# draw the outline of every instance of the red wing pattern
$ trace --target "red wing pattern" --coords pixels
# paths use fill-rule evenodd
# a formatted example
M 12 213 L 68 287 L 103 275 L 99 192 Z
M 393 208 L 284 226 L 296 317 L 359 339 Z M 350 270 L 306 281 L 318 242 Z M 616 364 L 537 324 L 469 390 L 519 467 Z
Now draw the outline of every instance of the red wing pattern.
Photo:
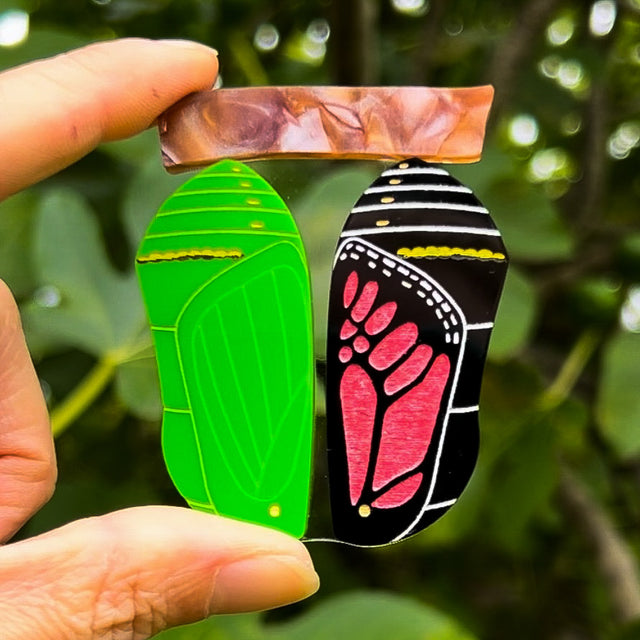
M 384 302 L 378 306 L 373 306 L 380 287 L 375 279 L 365 282 L 358 292 L 358 276 L 355 270 L 350 273 L 345 286 L 344 301 L 351 318 L 345 319 L 339 336 L 353 345 L 340 348 L 341 362 L 350 363 L 354 352 L 366 354 L 369 367 L 388 374 L 383 383 L 383 395 L 394 399 L 384 413 L 377 457 L 374 467 L 372 486 L 373 491 L 383 493 L 372 503 L 381 508 L 398 506 L 408 501 L 418 489 L 417 474 L 388 489 L 393 481 L 416 468 L 424 458 L 428 449 L 440 407 L 441 398 L 450 372 L 450 361 L 445 353 L 433 358 L 433 348 L 424 344 L 417 344 L 418 328 L 414 322 L 407 322 L 389 331 L 397 306 L 396 302 Z M 342 407 L 351 503 L 355 506 L 361 497 L 369 464 L 377 404 L 377 391 L 371 377 L 361 365 L 349 364 L 343 373 L 340 383 L 340 399 Z M 382 336 L 372 349 L 367 333 Z M 354 322 L 362 323 L 362 334 Z M 391 369 L 407 353 L 401 364 Z M 399 450 L 405 451 L 403 456 L 398 455 Z M 411 386 L 419 378 L 419 383 Z
M 337 540 L 366 546 L 390 543 L 418 532 L 445 512 L 457 499 L 471 475 L 478 449 L 477 405 L 486 350 L 506 269 L 506 254 L 498 232 L 481 203 L 444 170 L 414 159 L 389 168 L 359 199 L 345 225 L 336 254 L 330 294 L 327 364 L 327 436 L 333 529 Z

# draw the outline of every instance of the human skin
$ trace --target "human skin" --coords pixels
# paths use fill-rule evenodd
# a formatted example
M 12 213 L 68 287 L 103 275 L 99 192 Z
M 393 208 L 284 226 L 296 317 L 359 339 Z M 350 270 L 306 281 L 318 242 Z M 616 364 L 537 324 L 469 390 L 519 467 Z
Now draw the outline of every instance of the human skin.
M 90 639 L 143 640 L 166 628 L 196 621 L 213 614 L 261 610 L 300 600 L 318 590 L 318 579 L 307 551 L 299 541 L 277 531 L 176 507 L 150 506 L 124 510 L 99 517 L 83 519 L 37 537 L 0 547 L 0 637 L 4 640 L 86 640 Z M 180 41 L 122 40 L 92 45 L 49 60 L 35 62 L 0 74 L 0 200 L 72 164 L 100 143 L 129 137 L 151 126 L 160 113 L 188 93 L 212 87 L 218 68 L 216 52 L 204 46 Z M 0 540 L 6 541 L 52 496 L 57 475 L 54 450 L 46 406 L 23 336 L 17 307 L 7 286 L 0 279 Z

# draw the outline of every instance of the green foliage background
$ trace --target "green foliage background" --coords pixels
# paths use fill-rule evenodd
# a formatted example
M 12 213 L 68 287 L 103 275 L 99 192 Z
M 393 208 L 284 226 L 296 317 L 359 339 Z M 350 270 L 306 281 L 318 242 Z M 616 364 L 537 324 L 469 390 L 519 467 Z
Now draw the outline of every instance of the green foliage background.
M 29 37 L 12 47 L 0 47 L 0 70 L 98 40 L 129 36 L 196 39 L 219 48 L 223 85 L 318 83 L 457 86 L 492 82 L 498 93 L 482 162 L 452 169 L 491 208 L 513 259 L 487 365 L 481 407 L 482 449 L 477 471 L 459 504 L 430 529 L 410 541 L 382 550 L 362 550 L 321 543 L 309 545 L 324 584 L 319 594 L 307 602 L 269 614 L 218 618 L 160 635 L 164 639 L 435 639 L 512 638 L 591 639 L 640 637 L 640 582 L 637 563 L 640 544 L 640 150 L 640 1 L 596 2 L 617 12 L 611 32 L 597 36 L 590 25 L 592 3 L 567 0 L 394 0 L 0 0 L 0 20 L 9 9 L 29 13 Z M 156 134 L 152 130 L 133 140 L 104 146 L 66 171 L 0 204 L 0 273 L 19 299 L 32 352 L 51 408 L 59 458 L 60 482 L 54 498 L 20 534 L 31 535 L 80 517 L 138 504 L 182 504 L 165 472 L 159 448 L 160 406 L 149 335 L 131 263 L 137 242 L 158 205 L 186 178 L 166 175 L 161 168 Z M 260 163 L 257 169 L 287 198 L 304 235 L 312 268 L 319 358 L 322 354 L 329 267 L 338 232 L 352 202 L 381 169 L 372 163 L 292 162 Z M 277 28 L 278 45 L 267 51 L 269 31 L 262 24 Z M 318 426 L 321 431 L 325 412 L 318 406 Z

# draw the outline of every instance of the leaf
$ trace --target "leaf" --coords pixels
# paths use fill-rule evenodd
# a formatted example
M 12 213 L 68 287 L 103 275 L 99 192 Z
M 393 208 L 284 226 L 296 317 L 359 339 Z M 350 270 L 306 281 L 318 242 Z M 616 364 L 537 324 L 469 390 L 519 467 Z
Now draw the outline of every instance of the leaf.
M 117 368 L 115 382 L 118 395 L 127 408 L 135 415 L 146 420 L 158 420 L 162 413 L 162 407 L 156 363 L 153 353 L 150 349 L 147 357 L 124 362 Z
M 302 237 L 304 241 L 311 278 L 313 297 L 315 347 L 318 354 L 324 354 L 326 350 L 328 296 L 333 260 L 333 253 L 346 218 L 357 199 L 375 178 L 379 172 L 378 168 L 369 168 L 360 167 L 339 169 L 330 173 L 317 182 L 312 184 L 302 196 L 290 206 L 295 217 Z
M 353 640 L 357 639 L 376 640 L 415 640 L 419 638 L 429 638 L 429 640 L 473 640 L 474 636 L 461 627 L 456 621 L 438 610 L 407 597 L 387 592 L 363 591 L 335 596 L 326 600 L 291 622 L 269 625 L 266 640 Z
M 638 377 L 640 358 L 640 334 L 621 331 L 611 338 L 604 350 L 602 365 L 602 373 L 596 407 L 598 421 L 603 435 L 621 458 L 629 458 L 640 454 L 640 398 Z
M 526 551 L 527 545 L 525 536 L 532 520 L 549 500 L 557 481 L 557 467 L 554 454 L 554 437 L 550 422 L 546 419 L 534 419 L 526 425 L 519 437 L 503 455 L 493 471 L 493 477 L 487 492 L 490 497 L 488 505 L 488 517 L 483 518 L 485 525 L 493 529 L 493 539 L 502 548 L 509 549 L 513 552 Z
M 32 229 L 36 200 L 33 194 L 25 192 L 14 196 L 0 204 L 0 276 L 10 287 L 14 295 L 18 297 L 27 294 L 33 287 L 34 275 L 30 258 Z
M 211 617 L 201 622 L 168 630 L 154 636 L 155 640 L 261 640 L 265 638 L 264 633 L 260 626 L 259 616 L 255 614 L 244 614 L 242 615 L 228 615 Z
M 105 252 L 101 235 L 93 215 L 85 200 L 72 191 L 61 189 L 51 191 L 43 197 L 36 218 L 33 257 L 37 279 L 41 285 L 50 287 L 59 293 L 60 303 L 49 307 L 33 303 L 25 308 L 25 323 L 28 329 L 44 337 L 49 348 L 62 344 L 79 348 L 98 357 L 119 352 L 122 358 L 128 349 L 137 349 L 141 330 L 146 323 L 137 281 L 133 270 L 124 275 L 117 273 L 109 263 Z
M 501 232 L 509 254 L 513 258 L 536 262 L 565 259 L 573 255 L 574 245 L 571 236 L 562 221 L 554 204 L 544 193 L 541 187 L 531 184 L 517 169 L 516 163 L 507 156 L 494 148 L 486 152 L 479 164 L 462 167 L 452 166 L 452 173 L 472 189 L 487 208 Z
M 99 149 L 117 161 L 124 162 L 137 167 L 151 165 L 153 159 L 153 164 L 157 168 L 161 168 L 161 163 L 160 146 L 158 136 L 158 132 L 156 128 L 151 128 L 130 138 L 122 140 L 105 143 L 101 145 Z
M 165 172 L 162 166 L 156 141 L 152 156 L 149 153 L 135 174 L 126 190 L 122 210 L 123 219 L 129 240 L 135 249 L 144 235 L 149 224 L 156 212 L 165 200 L 180 186 L 193 176 L 193 174 L 171 175 Z M 145 148 L 148 142 L 147 134 L 143 134 L 141 148 Z M 123 152 L 122 147 L 118 153 L 127 155 L 131 149 Z M 139 136 L 131 140 L 138 140 Z M 127 141 L 133 145 L 133 141 Z
M 93 40 L 62 29 L 48 29 L 36 27 L 30 29 L 28 38 L 22 43 L 11 48 L 3 47 L 0 62 L 0 71 L 43 58 L 48 58 L 67 51 L 84 46 Z
M 516 355 L 528 343 L 536 318 L 538 307 L 536 290 L 526 276 L 514 267 L 510 267 L 505 283 L 489 347 L 488 357 L 495 361 L 503 361 Z

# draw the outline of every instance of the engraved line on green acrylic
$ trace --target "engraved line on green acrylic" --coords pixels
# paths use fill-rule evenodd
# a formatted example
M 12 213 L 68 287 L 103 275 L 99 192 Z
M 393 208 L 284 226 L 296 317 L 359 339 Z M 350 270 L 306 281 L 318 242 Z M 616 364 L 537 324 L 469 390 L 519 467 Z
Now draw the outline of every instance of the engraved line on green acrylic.
M 240 194 L 245 196 L 264 195 L 274 196 L 275 191 L 252 189 L 248 187 L 247 188 L 231 189 L 216 189 L 212 188 L 200 189 L 191 189 L 174 193 L 171 199 L 190 195 L 209 194 L 221 195 L 236 194 Z
M 168 412 L 182 414 L 191 414 L 191 411 L 187 409 L 181 409 L 169 408 L 165 407 L 164 410 Z
M 222 334 L 223 343 L 228 356 L 232 377 L 238 393 L 243 413 L 245 417 L 250 441 L 253 446 L 256 456 L 257 464 L 260 465 L 261 458 L 260 448 L 259 444 L 256 440 L 252 426 L 249 409 L 246 402 L 245 396 L 242 392 L 243 387 L 240 382 L 231 347 L 230 347 L 227 333 L 223 329 Z M 216 310 L 218 317 L 220 326 L 224 328 L 224 323 L 218 306 Z M 257 479 L 253 473 L 254 480 L 257 488 Z
M 208 212 L 214 213 L 219 211 L 232 212 L 257 212 L 274 213 L 289 216 L 288 212 L 275 208 L 265 208 L 254 206 L 240 207 L 242 206 L 233 206 L 223 205 L 225 206 L 213 207 L 209 206 L 186 209 L 180 209 L 169 211 L 161 211 L 156 214 L 155 218 L 160 218 L 185 214 Z
M 281 326 L 285 327 L 285 321 L 282 303 L 274 272 L 271 270 L 271 278 L 273 285 L 274 297 L 277 309 L 278 317 Z M 289 351 L 286 347 L 286 340 L 285 342 L 284 357 L 287 382 L 287 387 L 290 393 L 292 386 Z
M 209 484 L 207 475 L 200 441 L 197 430 L 195 427 L 195 419 L 192 406 L 189 389 L 187 382 L 181 353 L 177 339 L 177 325 L 176 327 L 176 350 L 178 363 L 183 383 L 190 416 L 191 420 L 191 426 L 194 433 L 194 438 L 195 442 L 206 495 L 212 506 L 214 503 L 209 488 Z M 181 313 L 183 313 L 186 305 L 184 305 Z
M 150 327 L 152 331 L 158 331 L 171 332 L 176 333 L 177 331 L 176 327 L 172 327 L 162 326 L 151 325 L 151 327 Z
M 256 257 L 281 243 L 277 243 L 275 244 L 271 244 L 257 250 L 239 261 L 235 261 L 229 264 L 229 266 L 217 272 L 214 276 L 204 283 L 197 289 L 192 294 L 187 300 L 185 304 L 176 319 L 176 326 L 178 325 L 185 311 L 189 305 L 200 292 L 214 280 L 221 277 L 231 269 L 240 264 L 246 260 Z M 286 234 L 290 236 L 295 234 Z
M 246 469 L 247 474 L 253 483 L 257 486 L 257 480 L 252 467 L 246 457 L 243 450 L 238 441 L 232 428 L 233 422 L 225 409 L 225 404 L 221 395 L 218 385 L 212 384 L 213 391 L 226 421 L 230 438 L 235 445 L 235 449 Z M 235 480 L 236 485 L 241 492 L 251 499 L 255 499 L 255 496 L 247 492 L 238 478 L 234 470 L 234 465 L 231 464 L 224 452 L 226 448 L 220 440 L 219 435 L 213 427 L 211 433 L 218 446 L 220 456 L 225 460 L 227 468 L 231 477 Z M 203 352 L 211 381 L 215 381 L 214 371 L 208 351 L 204 348 Z M 203 403 L 209 420 L 210 425 L 214 422 L 208 408 L 207 403 Z M 219 326 L 223 326 L 222 320 L 218 309 L 216 310 Z M 230 355 L 227 344 L 222 332 L 223 339 L 228 355 Z M 257 461 L 261 459 L 256 449 Z M 200 338 L 204 346 L 204 336 Z
M 209 353 L 205 347 L 204 334 L 200 327 L 200 337 L 202 353 L 204 353 L 205 361 L 208 370 L 210 383 L 227 425 L 227 431 L 233 443 L 251 481 L 255 484 L 256 479 L 253 467 L 245 455 L 244 451 L 236 437 L 231 417 L 225 409 L 225 404 L 220 391 L 219 385 L 215 384 L 215 369 L 211 361 Z M 236 485 L 247 497 L 252 498 L 251 494 L 247 493 L 244 489 L 227 457 L 224 453 L 228 448 L 228 443 L 221 442 L 219 433 L 216 429 L 217 422 L 210 412 L 208 404 L 205 401 L 204 406 L 208 421 L 211 427 L 210 432 L 216 443 L 221 456 L 225 461 L 230 474 L 235 480 Z M 217 316 L 219 327 L 223 326 L 219 312 L 218 311 Z M 198 384 L 202 396 L 204 390 L 198 378 Z M 259 463 L 259 455 L 257 459 Z
M 269 231 L 265 231 L 261 229 L 255 229 L 251 230 L 246 228 L 232 229 L 225 229 L 211 228 L 211 229 L 192 231 L 184 231 L 166 232 L 146 235 L 144 240 L 157 238 L 174 237 L 182 237 L 195 235 L 226 234 L 230 234 L 252 236 L 258 235 L 273 236 L 278 236 L 294 238 L 298 238 L 298 234 L 290 232 Z
M 242 289 L 242 296 L 246 308 L 248 321 L 250 328 L 250 333 L 253 344 L 260 380 L 265 380 L 265 374 L 260 351 L 256 336 L 256 327 L 246 290 L 246 285 L 257 278 L 251 278 L 245 285 Z M 273 430 L 271 406 L 268 397 L 265 384 L 262 384 L 261 387 L 264 404 L 268 419 L 267 422 L 269 437 L 273 438 Z
M 265 473 L 267 469 L 267 464 L 271 456 L 280 432 L 284 427 L 288 414 L 297 398 L 297 395 L 307 382 L 306 380 L 302 380 L 297 386 L 294 393 L 290 395 L 287 405 L 278 423 L 275 434 L 270 443 L 265 455 L 264 461 L 260 468 L 260 474 L 259 481 L 262 482 Z M 281 485 L 280 496 L 295 474 L 296 468 L 296 464 L 290 465 L 290 472 L 288 478 Z M 300 449 L 302 446 L 303 437 L 297 438 L 297 446 L 292 459 L 295 460 L 299 457 Z

